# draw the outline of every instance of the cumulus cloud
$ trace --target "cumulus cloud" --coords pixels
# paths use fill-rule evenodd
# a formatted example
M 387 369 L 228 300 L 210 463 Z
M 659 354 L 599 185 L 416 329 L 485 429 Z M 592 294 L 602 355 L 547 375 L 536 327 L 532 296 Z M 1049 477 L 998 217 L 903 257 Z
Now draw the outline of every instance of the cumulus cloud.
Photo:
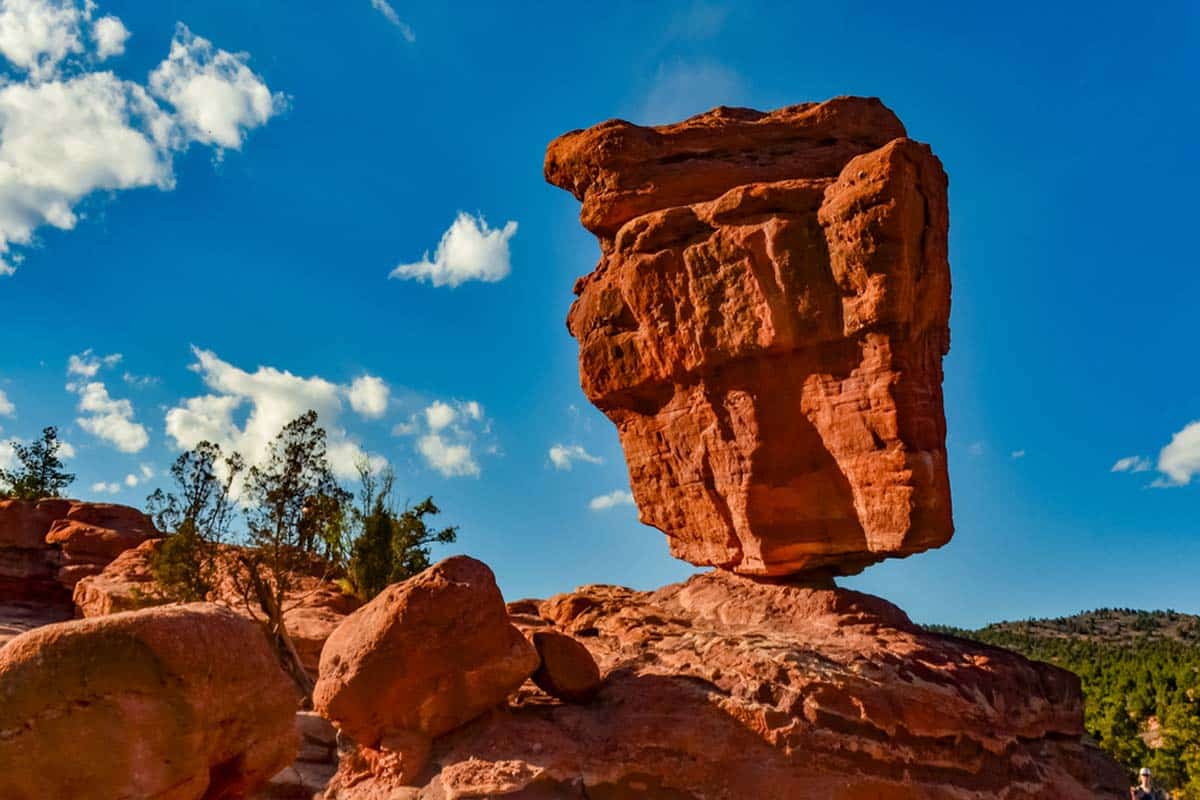
M 100 60 L 123 54 L 125 50 L 125 43 L 131 34 L 119 18 L 111 15 L 97 20 L 94 26 L 92 34 L 96 47 L 96 54 Z
M 194 362 L 191 369 L 199 374 L 211 393 L 186 399 L 166 412 L 166 431 L 178 447 L 189 449 L 206 440 L 215 442 L 225 449 L 238 452 L 251 464 L 260 463 L 271 442 L 284 426 L 310 409 L 318 413 L 319 422 L 327 433 L 327 453 L 331 467 L 340 478 L 351 478 L 357 474 L 357 464 L 365 458 L 376 466 L 383 466 L 380 456 L 369 457 L 358 443 L 337 423 L 343 408 L 341 397 L 348 395 L 353 387 L 335 383 L 318 376 L 304 377 L 269 366 L 259 366 L 252 373 L 222 360 L 213 352 L 193 347 Z M 239 425 L 238 418 L 244 410 L 246 418 Z
M 121 491 L 121 486 L 116 482 L 105 482 L 101 481 L 92 484 L 90 488 L 93 493 L 108 494 L 115 494 Z
M 508 221 L 503 228 L 491 229 L 482 215 L 477 217 L 460 211 L 449 229 L 444 233 L 431 260 L 427 251 L 422 261 L 397 266 L 388 277 L 426 281 L 437 287 L 445 286 L 456 287 L 468 281 L 498 282 L 511 272 L 509 242 L 519 227 L 515 221 Z
M 395 426 L 393 433 L 415 437 L 415 449 L 427 465 L 446 477 L 476 477 L 482 473 L 473 449 L 478 433 L 487 431 L 483 408 L 477 401 L 451 401 L 435 400 L 405 423 Z
M 402 36 L 410 43 L 415 42 L 416 37 L 412 28 L 402 20 L 391 4 L 386 0 L 371 0 L 371 4 L 373 8 L 382 14 L 387 21 L 399 29 Z
M 616 490 L 610 493 L 592 498 L 589 503 L 589 508 L 593 511 L 604 511 L 619 506 L 634 505 L 634 499 L 631 493 L 625 490 Z
M 1200 419 L 1190 423 L 1173 435 L 1172 440 L 1160 451 L 1157 468 L 1163 477 L 1156 481 L 1156 486 L 1173 487 L 1188 485 L 1194 477 L 1200 476 Z
M 123 355 L 118 353 L 101 356 L 96 355 L 91 347 L 81 353 L 72 355 L 68 357 L 67 373 L 69 377 L 75 377 L 87 379 L 94 378 L 102 368 L 113 366 L 121 361 Z
M 549 457 L 556 470 L 571 470 L 575 462 L 583 462 L 595 464 L 603 463 L 603 459 L 588 453 L 582 445 L 573 445 L 555 444 L 548 451 Z
M 246 132 L 264 124 L 286 107 L 286 97 L 269 89 L 263 80 L 247 67 L 248 54 L 236 54 L 215 48 L 210 41 L 192 33 L 185 24 L 179 23 L 168 56 L 151 74 L 149 86 L 152 93 L 175 107 L 178 120 L 189 140 L 229 149 L 240 149 Z
M 12 438 L 4 440 L 0 440 L 0 469 L 12 470 L 17 466 L 17 461 L 14 446 L 19 440 Z
M 1111 472 L 1128 472 L 1137 473 L 1149 471 L 1152 466 L 1151 461 L 1147 458 L 1140 456 L 1129 456 L 1118 460 L 1111 468 Z
M 122 452 L 131 453 L 139 452 L 148 445 L 149 438 L 145 427 L 135 421 L 135 413 L 130 400 L 112 398 L 104 382 L 96 379 L 101 370 L 119 363 L 122 354 L 98 355 L 90 348 L 81 353 L 71 355 L 67 361 L 68 390 L 78 395 L 79 401 L 77 408 L 81 415 L 75 422 L 84 430 L 112 445 Z
M 135 488 L 139 485 L 153 478 L 155 474 L 153 468 L 143 463 L 139 468 L 139 472 L 127 474 L 124 480 L 124 484 L 130 488 Z
M 388 385 L 380 378 L 368 375 L 364 375 L 354 380 L 347 391 L 347 396 L 353 410 L 362 416 L 371 419 L 377 419 L 383 416 L 387 410 L 390 393 Z
M 10 417 L 14 415 L 16 410 L 15 406 L 7 396 L 4 390 L 0 390 L 0 416 Z
M 146 429 L 134 420 L 134 408 L 128 399 L 115 399 L 110 396 L 104 383 L 96 381 L 79 386 L 78 393 L 80 398 L 78 409 L 84 415 L 77 418 L 76 422 L 82 429 L 111 444 L 122 452 L 136 453 L 145 448 L 149 440 Z
M 78 223 L 77 205 L 88 195 L 145 188 L 174 189 L 174 156 L 196 142 L 231 149 L 240 148 L 246 132 L 267 122 L 284 104 L 284 96 L 273 92 L 247 67 L 247 56 L 223 51 L 179 24 L 167 58 L 151 73 L 150 88 L 95 68 L 96 61 L 122 53 L 129 32 L 119 18 L 109 15 L 92 22 L 96 3 L 86 0 L 5 0 L 0 6 L 0 52 L 21 75 L 0 81 L 0 275 L 11 275 L 24 258 L 24 249 L 35 244 L 35 231 L 45 226 L 71 231 Z

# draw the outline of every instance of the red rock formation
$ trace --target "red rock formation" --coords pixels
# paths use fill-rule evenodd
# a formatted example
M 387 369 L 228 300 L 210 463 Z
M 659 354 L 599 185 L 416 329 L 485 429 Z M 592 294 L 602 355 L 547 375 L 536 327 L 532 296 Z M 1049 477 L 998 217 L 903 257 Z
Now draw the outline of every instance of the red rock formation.
M 647 129 L 616 120 L 562 136 L 548 146 L 545 177 L 582 200 L 581 222 L 600 239 L 602 255 L 595 272 L 579 280 L 567 325 L 579 342 L 584 393 L 618 426 L 642 520 L 667 533 L 675 556 L 748 574 L 777 575 L 817 569 L 849 574 L 886 557 L 900 557 L 944 544 L 952 533 L 941 388 L 941 360 L 949 346 L 946 175 L 928 147 L 906 138 L 903 126 L 877 99 L 841 98 L 766 112 L 721 108 L 674 125 Z
M 167 602 L 156 585 L 151 570 L 151 560 L 162 540 L 156 538 L 124 552 L 98 574 L 84 578 L 75 585 L 73 599 L 79 614 L 85 617 L 96 617 L 123 611 L 149 607 Z M 303 665 L 315 679 L 322 647 L 332 632 L 360 603 L 353 597 L 342 593 L 337 586 L 319 576 L 297 576 L 295 587 L 288 595 L 285 605 L 284 621 Z M 219 571 L 218 589 L 207 599 L 226 605 L 241 614 L 263 619 L 260 613 L 251 614 L 230 577 L 231 571 L 237 569 L 236 556 L 240 548 L 225 545 Z
M 35 798 L 193 800 L 243 797 L 291 762 L 297 751 L 294 717 L 299 699 L 260 627 L 224 609 L 209 605 L 164 607 L 51 625 L 25 633 L 0 650 L 0 797 L 27 800 Z
M 540 692 L 523 690 L 516 704 L 433 741 L 430 764 L 412 798 L 487 797 L 539 798 L 650 797 L 678 800 L 1016 800 L 1089 800 L 1123 797 L 1123 771 L 1083 741 L 1081 688 L 1075 675 L 996 648 L 920 630 L 899 609 L 878 598 L 842 589 L 767 583 L 715 571 L 651 593 L 601 585 L 513 608 L 516 623 L 530 632 L 555 629 L 581 638 L 606 674 L 597 698 L 586 706 L 559 704 Z M 362 800 L 376 796 L 334 786 L 332 800 Z
M 431 738 L 444 734 L 503 702 L 539 665 L 535 649 L 512 624 L 490 568 L 475 560 L 461 555 L 441 562 L 411 579 L 391 586 L 348 618 L 328 639 L 321 656 L 320 675 L 314 693 L 314 707 L 360 746 L 350 758 L 344 758 L 333 787 L 355 787 L 355 797 L 390 796 L 386 793 L 412 781 L 424 766 Z
M 69 603 L 71 589 L 83 577 L 98 573 L 121 552 L 159 535 L 148 517 L 135 509 L 124 506 L 53 498 L 39 501 L 0 500 L 0 601 L 29 600 L 58 605 Z

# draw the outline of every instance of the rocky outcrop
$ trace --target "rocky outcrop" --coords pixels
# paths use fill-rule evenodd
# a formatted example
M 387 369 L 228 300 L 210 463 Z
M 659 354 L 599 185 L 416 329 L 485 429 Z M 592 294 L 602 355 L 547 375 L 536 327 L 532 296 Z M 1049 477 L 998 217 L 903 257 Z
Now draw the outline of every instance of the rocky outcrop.
M 715 571 L 651 593 L 601 585 L 513 608 L 513 620 L 529 633 L 554 630 L 578 637 L 598 659 L 606 679 L 590 705 L 559 704 L 538 691 L 523 690 L 515 704 L 433 741 L 429 767 L 409 796 L 413 798 L 487 797 L 540 798 L 651 797 L 678 800 L 979 800 L 1097 799 L 1123 797 L 1123 772 L 1084 741 L 1079 680 L 1070 673 L 985 645 L 922 631 L 894 606 L 878 598 L 839 588 L 763 582 Z M 335 796 L 352 800 L 373 796 L 350 791 Z
M 167 602 L 156 585 L 151 570 L 152 559 L 162 540 L 151 540 L 121 554 L 98 574 L 81 579 L 74 589 L 73 599 L 79 614 L 85 617 L 96 617 L 127 610 L 149 607 Z M 289 592 L 285 604 L 284 621 L 305 669 L 316 677 L 322 646 L 345 617 L 361 605 L 357 599 L 344 593 L 334 584 L 318 575 L 299 575 L 293 590 Z M 251 614 L 230 575 L 238 568 L 237 557 L 241 549 L 235 546 L 222 546 L 219 559 L 217 589 L 209 599 L 227 606 L 241 614 L 263 619 L 260 613 Z
M 526 638 L 513 626 L 491 570 L 479 561 L 461 555 L 445 560 L 403 583 L 393 585 L 353 614 L 331 635 L 322 652 L 319 678 L 314 693 L 314 707 L 359 746 L 344 758 L 330 790 L 333 794 L 353 786 L 354 797 L 391 796 L 387 793 L 412 782 L 424 767 L 432 739 L 453 730 L 505 701 L 538 667 L 538 655 Z
M 674 125 L 649 129 L 614 120 L 552 141 L 545 158 L 545 178 L 582 200 L 581 222 L 600 239 L 602 257 L 594 272 L 579 280 L 567 325 L 580 346 L 580 375 L 585 393 L 618 427 L 642 521 L 667 533 L 674 556 L 747 574 L 779 575 L 818 570 L 848 575 L 886 557 L 900 557 L 942 545 L 953 535 L 942 407 L 942 359 L 949 346 L 950 279 L 947 258 L 947 178 L 929 147 L 909 139 L 895 115 L 875 99 L 841 98 L 772 111 L 720 108 Z
M 46 626 L 21 635 L 0 650 L 0 797 L 27 800 L 35 798 L 182 800 L 216 800 L 244 796 L 292 761 L 298 749 L 293 720 L 299 699 L 260 627 L 220 607 L 204 604 L 156 608 Z
M 53 605 L 69 604 L 72 588 L 81 578 L 98 573 L 121 553 L 159 534 L 148 517 L 135 509 L 125 506 L 52 498 L 39 501 L 0 500 L 0 602 L 33 601 Z

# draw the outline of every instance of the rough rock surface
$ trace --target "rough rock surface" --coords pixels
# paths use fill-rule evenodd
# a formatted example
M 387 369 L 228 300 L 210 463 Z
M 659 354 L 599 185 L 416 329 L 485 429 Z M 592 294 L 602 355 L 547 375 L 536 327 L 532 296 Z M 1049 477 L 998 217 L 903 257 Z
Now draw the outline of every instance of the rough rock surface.
M 159 608 L 44 626 L 11 640 L 0 652 L 0 796 L 10 800 L 139 798 L 145 800 L 222 800 L 244 796 L 291 762 L 298 749 L 293 720 L 299 699 L 259 626 L 217 606 L 200 604 Z
M 942 404 L 942 358 L 949 348 L 950 277 L 947 256 L 947 178 L 929 147 L 909 139 L 897 117 L 876 99 L 839 98 L 766 112 L 721 107 L 677 124 L 650 129 L 615 120 L 557 138 L 546 151 L 545 178 L 582 200 L 581 222 L 599 238 L 603 255 L 594 272 L 579 280 L 567 325 L 580 346 L 580 373 L 585 394 L 616 424 L 629 466 L 632 488 L 643 521 L 667 533 L 675 556 L 748 574 L 779 575 L 822 569 L 846 575 L 887 557 L 901 557 L 944 544 L 953 535 Z
M 331 635 L 322 652 L 319 679 L 314 692 L 314 707 L 360 747 L 343 761 L 333 787 L 355 786 L 358 797 L 380 796 L 413 780 L 423 766 L 431 740 L 502 704 L 536 669 L 539 659 L 532 645 L 513 625 L 490 568 L 464 555 L 444 560 L 407 581 L 393 585 L 354 613 Z
M 516 704 L 436 739 L 418 787 L 384 796 L 335 787 L 328 796 L 337 800 L 487 798 L 656 798 L 702 800 L 1093 800 L 1126 796 L 1123 771 L 1083 740 L 1082 701 L 1076 676 L 993 647 L 921 631 L 887 601 L 844 589 L 762 582 L 717 571 L 651 593 L 598 585 L 540 602 L 513 605 L 513 620 L 528 631 L 556 629 L 580 638 L 598 659 L 606 676 L 596 699 L 588 705 L 563 705 L 534 690 L 523 690 Z
M 125 506 L 54 498 L 38 501 L 0 500 L 0 602 L 35 601 L 53 605 L 69 604 L 71 588 L 83 577 L 97 573 L 123 551 L 159 534 L 149 519 L 138 510 Z
M 94 617 L 161 604 L 164 600 L 157 591 L 150 568 L 151 560 L 162 540 L 151 540 L 121 554 L 98 574 L 81 579 L 74 588 L 73 600 L 80 616 Z M 284 619 L 304 667 L 316 677 L 321 650 L 330 634 L 360 603 L 356 599 L 341 592 L 337 586 L 316 576 L 300 576 L 285 605 Z M 221 550 L 224 555 L 217 591 L 210 599 L 228 606 L 239 613 L 248 614 L 228 574 L 235 564 L 236 547 L 226 546 Z

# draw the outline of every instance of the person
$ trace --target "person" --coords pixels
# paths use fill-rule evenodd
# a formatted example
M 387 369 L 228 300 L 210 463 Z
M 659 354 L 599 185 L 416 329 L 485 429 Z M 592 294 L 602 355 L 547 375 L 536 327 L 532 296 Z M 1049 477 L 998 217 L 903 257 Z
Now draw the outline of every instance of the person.
M 1168 796 L 1164 792 L 1153 785 L 1152 774 L 1151 770 L 1146 767 L 1142 767 L 1139 772 L 1139 782 L 1138 786 L 1132 787 L 1130 791 L 1131 800 L 1170 800 Z

